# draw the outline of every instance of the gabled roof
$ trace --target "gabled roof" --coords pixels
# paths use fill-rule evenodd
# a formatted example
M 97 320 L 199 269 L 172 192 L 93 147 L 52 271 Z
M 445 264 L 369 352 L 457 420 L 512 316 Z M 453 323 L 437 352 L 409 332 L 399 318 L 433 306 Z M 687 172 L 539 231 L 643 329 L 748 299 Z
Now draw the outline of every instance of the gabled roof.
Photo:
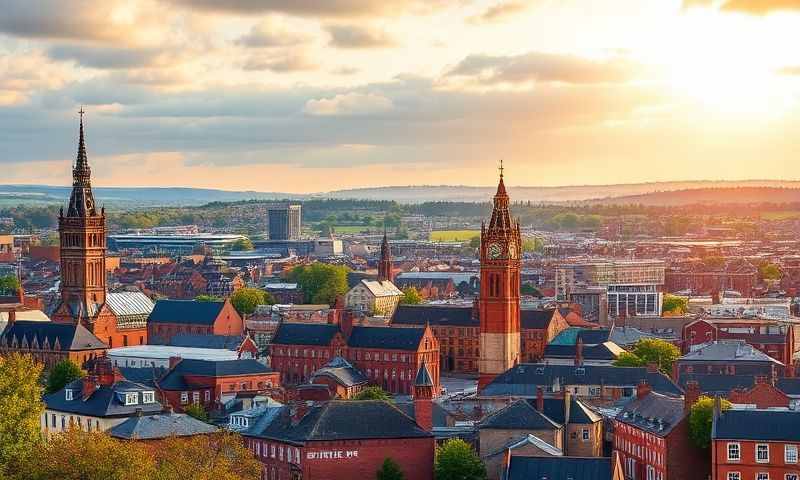
M 521 329 L 547 329 L 555 314 L 556 310 L 554 307 L 553 309 L 545 309 L 541 310 L 525 309 L 520 310 Z
M 721 413 L 719 417 L 714 420 L 712 430 L 712 439 L 733 440 L 780 441 L 800 442 L 800 413 L 789 410 L 745 410 L 731 409 Z
M 312 376 L 311 381 L 313 384 L 313 379 L 318 376 L 328 376 L 334 379 L 339 383 L 347 387 L 366 383 L 370 380 L 358 369 L 341 357 L 334 357 L 329 363 L 318 370 Z
M 552 345 L 576 345 L 578 338 L 586 345 L 594 345 L 603 343 L 609 341 L 609 337 L 611 332 L 609 329 L 588 329 L 576 327 L 570 327 L 559 333 L 550 343 Z
M 113 437 L 129 440 L 152 440 L 163 439 L 173 436 L 179 437 L 215 433 L 218 429 L 214 426 L 203 422 L 185 414 L 167 413 L 143 416 L 133 416 L 109 430 L 108 434 Z
M 449 412 L 436 402 L 432 402 L 432 426 L 435 428 L 444 428 L 448 427 L 448 419 L 450 415 Z M 394 404 L 399 410 L 409 417 L 416 420 L 415 409 L 413 401 L 407 401 L 403 402 L 399 401 L 395 401 Z
M 417 372 L 414 384 L 414 386 L 433 386 L 433 382 L 431 378 L 430 374 L 424 362 L 423 362 Z
M 586 360 L 607 360 L 609 361 L 617 359 L 625 350 L 614 343 L 609 341 L 600 344 L 584 346 L 582 348 L 582 357 Z M 574 345 L 559 345 L 549 344 L 545 347 L 544 354 L 544 358 L 574 358 L 576 355 L 577 347 Z
M 762 362 L 783 365 L 781 362 L 758 350 L 743 340 L 722 340 L 710 342 L 700 345 L 692 351 L 679 358 L 680 362 L 689 361 L 701 361 L 748 362 Z M 760 343 L 755 340 L 754 343 Z
M 425 333 L 425 328 L 403 328 L 381 327 L 373 327 L 355 326 L 347 342 L 349 347 L 416 351 Z
M 528 445 L 532 445 L 538 448 L 547 454 L 553 456 L 563 456 L 563 451 L 547 442 L 531 434 L 527 434 L 517 438 L 511 439 L 501 448 L 494 452 L 489 453 L 486 457 L 491 457 L 503 454 L 508 450 L 512 450 Z
M 692 374 L 682 373 L 679 379 L 680 386 L 684 389 L 688 381 L 696 381 L 701 392 L 705 394 L 719 395 L 726 398 L 732 389 L 749 389 L 754 386 L 755 382 L 754 375 L 738 375 L 716 374 Z
M 340 401 L 334 400 L 311 406 L 307 413 L 298 422 L 293 422 L 290 407 L 283 407 L 268 425 L 255 429 L 251 428 L 242 434 L 252 436 L 300 444 L 311 441 L 325 441 L 392 438 L 423 438 L 432 437 L 431 433 L 420 428 L 415 421 L 403 413 L 391 403 L 383 401 Z
M 152 311 L 154 307 L 153 301 L 142 292 L 137 291 L 135 292 L 109 292 L 106 296 L 106 302 L 112 311 L 117 317 L 149 315 Z
M 566 385 L 600 385 L 630 388 L 634 388 L 643 380 L 647 381 L 654 391 L 665 394 L 679 396 L 683 391 L 665 375 L 659 372 L 651 373 L 644 367 L 618 367 L 606 365 L 586 365 L 579 367 L 568 365 L 538 364 L 521 364 L 510 369 L 498 376 L 479 393 L 483 396 L 503 396 L 507 395 L 523 397 L 535 397 L 537 386 L 551 386 L 557 383 L 562 387 Z
M 155 305 L 148 319 L 148 323 L 175 323 L 199 325 L 213 325 L 225 304 L 224 302 L 207 302 L 192 300 L 169 300 L 158 300 Z
M 172 336 L 167 345 L 179 347 L 198 348 L 206 348 L 232 350 L 238 350 L 244 341 L 244 337 L 237 335 L 215 335 L 201 334 L 179 333 Z
M 186 388 L 186 384 L 183 377 L 187 375 L 193 376 L 216 377 L 268 374 L 273 371 L 255 359 L 224 360 L 220 361 L 189 359 L 183 359 L 165 375 L 162 379 L 157 382 L 160 388 L 167 390 L 181 390 Z
M 561 426 L 545 415 L 525 400 L 517 400 L 504 408 L 489 415 L 480 422 L 479 429 L 502 429 L 525 430 L 555 430 L 560 428 Z
M 63 412 L 96 417 L 121 417 L 130 416 L 136 413 L 137 409 L 141 409 L 145 413 L 157 413 L 163 409 L 159 402 L 143 403 L 143 392 L 154 392 L 153 388 L 125 380 L 116 382 L 110 386 L 100 385 L 87 400 L 82 400 L 82 392 L 83 380 L 79 379 L 72 382 L 57 392 L 44 396 L 44 402 L 47 409 Z M 125 405 L 124 398 L 124 393 L 137 393 L 137 403 L 130 405 Z M 73 400 L 66 400 L 65 390 L 71 389 L 73 393 Z
M 399 305 L 396 310 L 392 320 L 392 324 L 405 325 L 423 325 L 452 326 L 479 327 L 479 320 L 473 317 L 473 308 L 469 306 L 427 305 Z
M 360 282 L 370 293 L 376 297 L 402 296 L 403 292 L 398 289 L 391 281 L 367 280 L 365 279 Z
M 601 421 L 602 417 L 596 413 L 584 403 L 574 396 L 572 396 L 570 404 L 570 424 L 592 424 Z M 565 400 L 556 398 L 543 398 L 543 413 L 555 422 L 563 425 L 565 420 Z M 535 399 L 526 399 L 534 407 L 536 403 Z
M 330 345 L 334 337 L 340 330 L 338 325 L 322 324 L 282 323 L 281 323 L 278 328 L 272 341 L 273 345 L 308 345 L 325 346 Z
M 654 392 L 650 392 L 642 398 L 635 398 L 626 404 L 616 418 L 619 421 L 661 437 L 667 436 L 687 415 L 683 399 L 659 394 Z
M 608 479 L 612 478 L 612 466 L 611 459 L 606 457 L 591 458 L 554 456 L 546 457 L 534 457 L 512 456 L 505 480 L 587 480 Z
M 167 369 L 163 367 L 118 367 L 119 371 L 126 380 L 136 383 L 138 383 L 151 388 L 155 388 L 157 380 L 163 376 L 167 371 Z
M 106 344 L 80 324 L 33 321 L 20 321 L 7 326 L 0 336 L 0 343 L 11 345 L 14 340 L 20 345 L 25 342 L 29 345 L 36 341 L 41 349 L 46 341 L 52 350 L 57 343 L 62 351 L 73 351 L 103 349 L 107 348 Z

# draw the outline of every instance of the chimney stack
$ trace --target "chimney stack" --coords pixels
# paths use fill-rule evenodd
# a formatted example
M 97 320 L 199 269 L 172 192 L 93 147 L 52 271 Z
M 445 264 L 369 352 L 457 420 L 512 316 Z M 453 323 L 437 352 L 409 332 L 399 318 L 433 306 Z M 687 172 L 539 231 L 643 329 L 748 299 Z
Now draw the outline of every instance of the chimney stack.
M 347 309 L 341 312 L 341 319 L 340 328 L 345 339 L 345 340 L 349 339 L 353 329 L 354 318 L 354 313 L 351 309 Z
M 579 335 L 576 342 L 575 353 L 575 358 L 574 360 L 575 366 L 583 366 L 583 341 Z
M 698 381 L 692 380 L 686 381 L 684 396 L 685 410 L 688 411 L 692 406 L 699 398 L 701 393 Z
M 83 377 L 82 388 L 82 400 L 86 400 L 99 388 L 97 377 L 92 374 Z
M 541 386 L 537 387 L 536 396 L 536 407 L 537 411 L 542 412 L 543 412 L 544 406 L 544 402 L 543 389 Z
M 639 383 L 636 388 L 636 398 L 641 399 L 648 395 L 651 391 L 651 387 L 646 380 L 642 379 Z
M 648 373 L 657 373 L 660 371 L 658 362 L 651 362 L 647 363 L 646 368 Z
M 16 309 L 12 309 L 8 311 L 8 318 L 7 325 L 9 326 L 13 325 L 16 320 Z

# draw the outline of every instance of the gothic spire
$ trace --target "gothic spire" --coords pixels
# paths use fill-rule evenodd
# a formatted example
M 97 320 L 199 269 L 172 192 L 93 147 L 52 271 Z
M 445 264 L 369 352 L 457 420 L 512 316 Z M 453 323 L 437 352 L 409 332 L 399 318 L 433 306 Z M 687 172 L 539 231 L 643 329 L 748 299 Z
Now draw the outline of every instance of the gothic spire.
M 91 171 L 89 166 L 86 152 L 83 120 L 84 112 L 82 106 L 79 112 L 80 117 L 79 138 L 79 142 L 77 156 L 73 171 L 73 186 L 90 186 L 90 181 Z
M 91 170 L 89 166 L 86 152 L 83 119 L 84 112 L 81 106 L 80 115 L 78 151 L 76 161 L 73 168 L 73 189 L 71 195 L 67 213 L 67 217 L 75 217 L 96 216 L 97 214 L 91 188 Z
M 512 224 L 509 209 L 509 198 L 504 183 L 504 169 L 502 159 L 499 166 L 500 175 L 496 194 L 493 201 L 493 209 L 489 225 L 489 230 L 507 230 L 512 228 Z

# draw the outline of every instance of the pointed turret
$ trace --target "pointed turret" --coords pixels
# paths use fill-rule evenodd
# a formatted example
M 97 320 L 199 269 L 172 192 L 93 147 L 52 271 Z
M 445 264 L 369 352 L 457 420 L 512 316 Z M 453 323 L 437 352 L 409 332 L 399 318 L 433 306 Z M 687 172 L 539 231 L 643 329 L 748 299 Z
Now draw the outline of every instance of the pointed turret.
M 433 381 L 429 372 L 424 362 L 420 366 L 417 373 L 414 384 L 413 398 L 414 402 L 414 414 L 416 422 L 419 426 L 427 431 L 431 431 L 433 426 L 433 420 L 432 415 L 434 390 Z
M 393 269 L 393 264 L 390 244 L 389 243 L 385 226 L 384 229 L 384 235 L 382 240 L 380 258 L 378 268 L 378 281 L 388 281 L 393 282 L 394 278 Z
M 83 116 L 85 112 L 81 108 L 80 113 L 79 142 L 77 156 L 75 164 L 73 168 L 73 187 L 67 212 L 67 217 L 84 217 L 97 216 L 93 194 L 91 188 L 91 170 L 88 164 L 85 142 Z
M 509 211 L 509 198 L 504 184 L 503 165 L 501 160 L 500 167 L 500 176 L 496 194 L 493 200 L 493 209 L 488 228 L 490 232 L 493 231 L 503 231 L 510 230 L 514 228 Z

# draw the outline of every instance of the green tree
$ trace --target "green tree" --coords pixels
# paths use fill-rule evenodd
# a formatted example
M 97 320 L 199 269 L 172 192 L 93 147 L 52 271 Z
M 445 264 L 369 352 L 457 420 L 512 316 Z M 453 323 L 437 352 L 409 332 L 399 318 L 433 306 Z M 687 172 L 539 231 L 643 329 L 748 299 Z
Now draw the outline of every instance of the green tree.
M 391 400 L 391 396 L 381 388 L 377 386 L 371 386 L 363 389 L 359 393 L 352 397 L 352 400 Z
M 225 300 L 221 298 L 214 296 L 203 294 L 202 294 L 195 297 L 194 300 L 201 302 L 221 302 Z
M 333 304 L 338 295 L 342 295 L 348 291 L 347 276 L 349 269 L 344 266 L 326 264 L 315 262 L 308 265 L 298 266 L 289 271 L 287 277 L 289 281 L 297 283 L 303 293 L 307 303 L 324 304 Z
M 475 249 L 477 249 L 480 245 L 480 236 L 476 235 L 472 237 L 471 238 L 469 242 L 469 247 Z
M 405 476 L 400 468 L 399 464 L 390 458 L 386 458 L 383 463 L 381 467 L 376 474 L 376 480 L 404 480 Z
M 682 315 L 688 312 L 688 298 L 669 294 L 665 294 L 663 299 L 662 306 L 663 312 L 675 315 Z
M 400 304 L 416 305 L 422 303 L 423 299 L 418 291 L 414 286 L 410 286 L 403 289 L 403 296 L 400 300 Z
M 436 449 L 435 472 L 435 476 L 436 480 L 485 480 L 487 476 L 486 468 L 470 445 L 460 439 L 450 439 Z
M 184 409 L 184 412 L 188 415 L 196 419 L 200 420 L 204 422 L 208 422 L 209 418 L 208 413 L 202 404 L 197 403 L 193 403 Z
M 209 435 L 197 435 L 189 437 L 171 437 L 162 441 L 154 452 L 156 471 L 155 480 L 183 480 L 189 477 L 206 480 L 259 480 L 262 469 L 261 463 L 245 445 L 240 435 L 225 431 Z
M 760 266 L 759 270 L 761 278 L 765 280 L 780 280 L 782 276 L 780 269 L 777 265 L 769 263 Z
M 231 303 L 240 315 L 250 315 L 255 312 L 256 308 L 260 305 L 268 304 L 267 292 L 254 288 L 241 288 L 235 292 L 231 297 Z
M 73 381 L 83 377 L 85 373 L 79 366 L 69 359 L 65 359 L 55 365 L 49 373 L 47 380 L 46 393 L 53 393 L 59 391 L 66 385 Z
M 690 410 L 689 423 L 689 435 L 692 442 L 695 446 L 705 449 L 710 446 L 711 438 L 711 432 L 713 419 L 714 399 L 707 396 L 702 396 L 693 404 Z M 722 412 L 731 408 L 731 403 L 724 399 L 720 401 Z
M 529 252 L 542 253 L 544 250 L 544 242 L 541 238 L 537 237 L 532 237 L 524 240 L 522 244 L 522 248 L 523 252 Z
M 16 294 L 20 287 L 20 283 L 15 275 L 7 275 L 3 276 L 0 276 L 0 295 L 16 295 Z
M 539 290 L 534 286 L 530 284 L 526 283 L 521 285 L 520 289 L 520 293 L 524 295 L 528 295 L 542 298 L 541 297 L 543 296 Z
M 238 240 L 232 245 L 231 249 L 234 251 L 249 251 L 254 249 L 253 242 L 249 238 L 245 237 Z
M 672 366 L 675 361 L 680 355 L 679 349 L 674 345 L 661 339 L 649 338 L 643 338 L 636 342 L 630 352 L 624 352 L 620 356 L 614 363 L 615 366 L 645 366 L 651 363 L 657 363 L 660 371 L 669 375 L 672 371 Z
M 41 443 L 40 420 L 44 410 L 42 399 L 42 387 L 38 381 L 42 371 L 42 364 L 34 361 L 30 356 L 13 353 L 0 358 L 0 429 L 0 478 L 15 471 L 19 471 L 20 467 L 26 466 L 32 454 L 39 456 Z

